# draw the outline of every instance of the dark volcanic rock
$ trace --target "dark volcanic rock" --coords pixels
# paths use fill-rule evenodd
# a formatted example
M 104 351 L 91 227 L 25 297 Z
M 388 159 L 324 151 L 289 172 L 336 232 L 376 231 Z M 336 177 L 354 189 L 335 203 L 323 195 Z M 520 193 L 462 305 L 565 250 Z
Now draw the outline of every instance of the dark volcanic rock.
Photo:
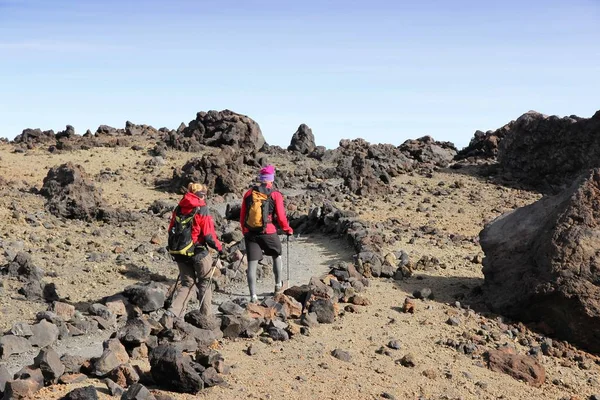
M 135 383 L 129 387 L 125 393 L 121 396 L 121 400 L 156 400 L 156 397 L 144 386 L 138 383 Z
M 455 146 L 449 142 L 438 142 L 429 136 L 425 136 L 418 139 L 410 140 L 405 141 L 399 148 L 402 153 L 419 162 L 430 164 L 440 167 L 447 167 L 453 160 L 457 152 Z
M 483 288 L 486 303 L 494 312 L 527 322 L 543 322 L 557 337 L 565 339 L 595 353 L 600 352 L 600 343 L 597 339 L 600 335 L 600 261 L 598 232 L 600 225 L 600 169 L 594 169 L 584 174 L 567 190 L 556 196 L 545 197 L 533 204 L 505 214 L 488 224 L 480 234 L 480 242 L 485 255 L 483 262 L 484 283 Z
M 86 173 L 81 166 L 69 163 L 50 169 L 46 177 L 43 182 L 43 187 L 39 192 L 47 198 L 46 209 L 55 216 L 90 221 L 103 218 L 103 210 L 106 206 L 102 198 L 100 189 L 94 186 L 91 179 Z
M 43 131 L 39 129 L 28 129 L 23 130 L 21 134 L 15 137 L 14 143 L 33 144 L 31 145 L 40 144 L 46 144 L 55 142 L 55 135 L 53 130 Z
M 337 165 L 336 170 L 336 176 L 344 179 L 345 186 L 354 193 L 363 195 L 371 193 L 385 193 L 392 178 L 400 174 L 413 170 L 414 161 L 401 152 L 398 148 L 390 144 L 379 144 L 373 145 L 362 139 L 342 140 L 336 152 Z
M 469 145 L 458 152 L 455 159 L 460 160 L 469 158 L 482 159 L 495 159 L 497 155 L 499 142 L 502 140 L 506 132 L 501 129 L 500 130 L 483 132 L 479 130 L 475 132 L 474 136 L 470 141 Z
M 228 110 L 218 111 L 211 110 L 207 112 L 201 112 L 197 113 L 196 119 L 191 121 L 188 126 L 176 132 L 171 132 L 166 141 L 169 146 L 178 150 L 189 151 L 198 151 L 200 145 L 216 147 L 230 146 L 244 153 L 254 154 L 263 147 L 265 141 L 259 126 L 255 121 L 248 117 Z
M 310 311 L 315 313 L 317 317 L 317 321 L 320 323 L 333 323 L 335 318 L 335 310 L 334 305 L 332 301 L 328 299 L 319 299 L 310 303 Z
M 189 357 L 184 357 L 180 350 L 169 344 L 165 344 L 158 347 L 151 352 L 150 357 L 151 372 L 156 382 L 160 382 L 161 386 L 173 391 L 194 394 L 200 391 L 205 386 L 201 376 L 195 369 L 193 363 Z
M 166 299 L 166 290 L 164 286 L 155 282 L 146 283 L 133 285 L 126 288 L 123 293 L 131 303 L 138 306 L 142 311 L 147 312 L 155 311 L 163 307 Z
M 498 161 L 504 172 L 510 173 L 513 179 L 532 187 L 548 192 L 557 193 L 583 171 L 590 168 L 600 167 L 600 111 L 591 118 L 587 119 L 574 116 L 561 118 L 554 116 L 547 116 L 534 112 L 529 112 L 496 131 L 505 138 L 499 143 L 498 154 Z
M 146 342 L 149 338 L 151 333 L 152 328 L 149 322 L 144 319 L 138 318 L 134 319 L 130 319 L 123 328 L 120 329 L 117 334 L 118 337 L 124 344 L 136 346 Z
M 219 194 L 234 193 L 241 192 L 245 186 L 246 182 L 241 175 L 243 164 L 243 158 L 241 153 L 235 151 L 230 148 L 223 148 L 220 153 L 207 155 L 189 160 L 180 170 L 174 170 L 171 185 L 171 189 L 176 192 L 186 187 L 191 182 L 196 182 L 206 184 L 211 192 Z
M 95 386 L 86 386 L 88 387 L 77 388 L 68 393 L 62 400 L 98 400 L 98 395 Z
M 53 349 L 50 348 L 41 350 L 37 357 L 34 360 L 34 366 L 40 369 L 44 377 L 45 384 L 48 385 L 57 383 L 58 379 L 62 376 L 65 371 L 65 367 L 62 363 L 58 354 Z
M 315 143 L 315 139 L 311 129 L 305 124 L 301 124 L 296 131 L 292 137 L 290 145 L 288 146 L 288 150 L 301 153 L 302 154 L 308 154 L 314 151 L 316 147 Z

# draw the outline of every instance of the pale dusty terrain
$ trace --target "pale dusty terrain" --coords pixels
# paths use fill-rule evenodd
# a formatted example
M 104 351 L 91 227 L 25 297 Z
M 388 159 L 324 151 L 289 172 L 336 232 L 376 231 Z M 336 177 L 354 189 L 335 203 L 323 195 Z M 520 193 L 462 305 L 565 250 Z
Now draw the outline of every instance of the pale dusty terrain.
M 346 313 L 333 324 L 312 328 L 310 336 L 298 336 L 289 342 L 269 345 L 256 340 L 224 341 L 219 345 L 227 364 L 232 366 L 227 387 L 207 389 L 196 396 L 172 394 L 175 399 L 205 398 L 210 399 L 378 399 L 385 391 L 399 399 L 558 399 L 576 397 L 583 400 L 600 391 L 600 367 L 594 363 L 589 371 L 573 366 L 562 366 L 563 360 L 542 356 L 541 361 L 547 372 L 546 383 L 538 390 L 508 376 L 485 369 L 482 360 L 474 359 L 438 342 L 474 335 L 484 325 L 500 335 L 500 342 L 514 343 L 523 355 L 528 349 L 502 333 L 495 318 L 456 308 L 453 302 L 466 296 L 463 307 L 468 306 L 469 291 L 483 283 L 481 265 L 474 257 L 483 255 L 476 241 L 453 243 L 448 238 L 451 233 L 476 238 L 484 223 L 506 211 L 539 199 L 539 194 L 502 187 L 456 170 L 434 172 L 433 177 L 403 175 L 394 180 L 394 184 L 404 189 L 401 194 L 389 195 L 390 203 L 381 198 L 361 198 L 338 205 L 345 209 L 355 209 L 363 219 L 374 222 L 396 217 L 401 240 L 387 246 L 389 250 L 405 250 L 414 264 L 423 256 L 435 256 L 444 266 L 416 273 L 413 277 L 401 282 L 373 278 L 366 294 L 371 303 L 357 314 Z M 80 305 L 120 291 L 126 286 L 155 274 L 174 280 L 176 273 L 173 264 L 153 250 L 142 254 L 133 251 L 156 233 L 165 240 L 167 219 L 154 219 L 134 232 L 113 226 L 60 220 L 45 214 L 44 221 L 53 221 L 52 227 L 32 226 L 26 215 L 43 212 L 44 198 L 27 191 L 32 186 L 40 187 L 48 168 L 67 161 L 79 162 L 92 177 L 107 167 L 120 172 L 109 180 L 96 183 L 110 204 L 137 210 L 145 209 L 156 199 L 178 200 L 179 196 L 155 190 L 152 183 L 155 177 L 169 178 L 173 167 L 179 167 L 193 155 L 171 151 L 166 166 L 149 168 L 142 165 L 149 155 L 126 148 L 92 150 L 52 155 L 42 150 L 27 155 L 10 153 L 12 146 L 2 145 L 0 149 L 0 175 L 9 180 L 24 181 L 21 192 L 3 192 L 0 200 L 1 234 L 3 242 L 22 241 L 26 250 L 31 250 L 36 263 L 48 272 L 55 271 L 58 277 L 44 279 L 57 283 L 59 294 Z M 349 260 L 351 253 L 345 244 L 329 243 L 331 238 L 309 237 L 292 244 L 297 258 L 291 264 L 332 262 L 337 259 Z M 14 322 L 31 319 L 44 305 L 24 301 L 16 292 L 19 282 L 7 280 L 0 293 L 1 329 L 9 328 Z M 435 301 L 416 300 L 416 314 L 405 314 L 399 311 L 406 297 L 422 287 L 432 288 Z M 54 386 L 41 391 L 35 399 L 57 399 L 73 387 Z M 402 347 L 388 356 L 375 353 L 391 339 L 397 339 Z M 351 362 L 341 362 L 329 354 L 336 348 L 347 350 L 352 354 Z M 132 259 L 118 266 L 113 249 L 121 246 Z M 112 255 L 103 262 L 86 262 L 86 255 L 92 251 Z M 402 367 L 394 362 L 409 353 L 415 357 L 415 368 Z M 438 228 L 439 235 L 413 234 L 425 225 Z M 461 320 L 460 326 L 449 326 L 445 320 L 456 315 Z M 257 355 L 249 356 L 244 352 L 250 343 L 259 349 Z M 100 382 L 89 380 L 80 385 L 94 384 L 103 387 Z M 441 189 L 448 193 L 441 195 L 435 193 Z

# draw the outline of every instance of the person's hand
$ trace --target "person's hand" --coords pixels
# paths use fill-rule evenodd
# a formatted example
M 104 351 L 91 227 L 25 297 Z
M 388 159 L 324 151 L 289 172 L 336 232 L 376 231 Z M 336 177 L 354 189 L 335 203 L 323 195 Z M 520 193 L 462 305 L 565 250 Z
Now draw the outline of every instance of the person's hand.
M 290 229 L 285 230 L 285 234 L 288 236 L 294 235 L 293 234 L 293 232 L 292 228 L 288 228 Z

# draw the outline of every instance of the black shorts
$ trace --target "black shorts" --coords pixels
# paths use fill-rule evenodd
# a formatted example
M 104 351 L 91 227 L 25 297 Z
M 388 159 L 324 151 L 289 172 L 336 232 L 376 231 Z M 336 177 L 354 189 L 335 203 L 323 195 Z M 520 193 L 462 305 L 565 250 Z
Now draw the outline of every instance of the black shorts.
M 255 261 L 263 259 L 263 253 L 268 256 L 279 256 L 282 252 L 282 246 L 280 238 L 276 233 L 270 234 L 261 234 L 249 233 L 245 235 L 245 243 L 248 261 Z

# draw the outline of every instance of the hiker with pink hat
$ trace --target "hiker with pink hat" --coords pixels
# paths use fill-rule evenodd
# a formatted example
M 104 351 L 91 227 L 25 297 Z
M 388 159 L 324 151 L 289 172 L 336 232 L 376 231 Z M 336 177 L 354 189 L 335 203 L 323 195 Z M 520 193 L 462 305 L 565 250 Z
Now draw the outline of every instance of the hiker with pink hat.
M 270 164 L 261 169 L 258 177 L 259 185 L 255 185 L 244 194 L 241 208 L 240 221 L 244 237 L 248 262 L 247 279 L 251 298 L 251 302 L 258 302 L 256 291 L 256 272 L 258 265 L 264 254 L 273 258 L 273 270 L 275 278 L 275 287 L 274 294 L 281 292 L 283 285 L 282 275 L 283 263 L 281 256 L 282 252 L 282 245 L 274 222 L 289 236 L 293 234 L 293 230 L 289 225 L 287 218 L 282 194 L 273 188 L 275 177 L 275 167 Z

